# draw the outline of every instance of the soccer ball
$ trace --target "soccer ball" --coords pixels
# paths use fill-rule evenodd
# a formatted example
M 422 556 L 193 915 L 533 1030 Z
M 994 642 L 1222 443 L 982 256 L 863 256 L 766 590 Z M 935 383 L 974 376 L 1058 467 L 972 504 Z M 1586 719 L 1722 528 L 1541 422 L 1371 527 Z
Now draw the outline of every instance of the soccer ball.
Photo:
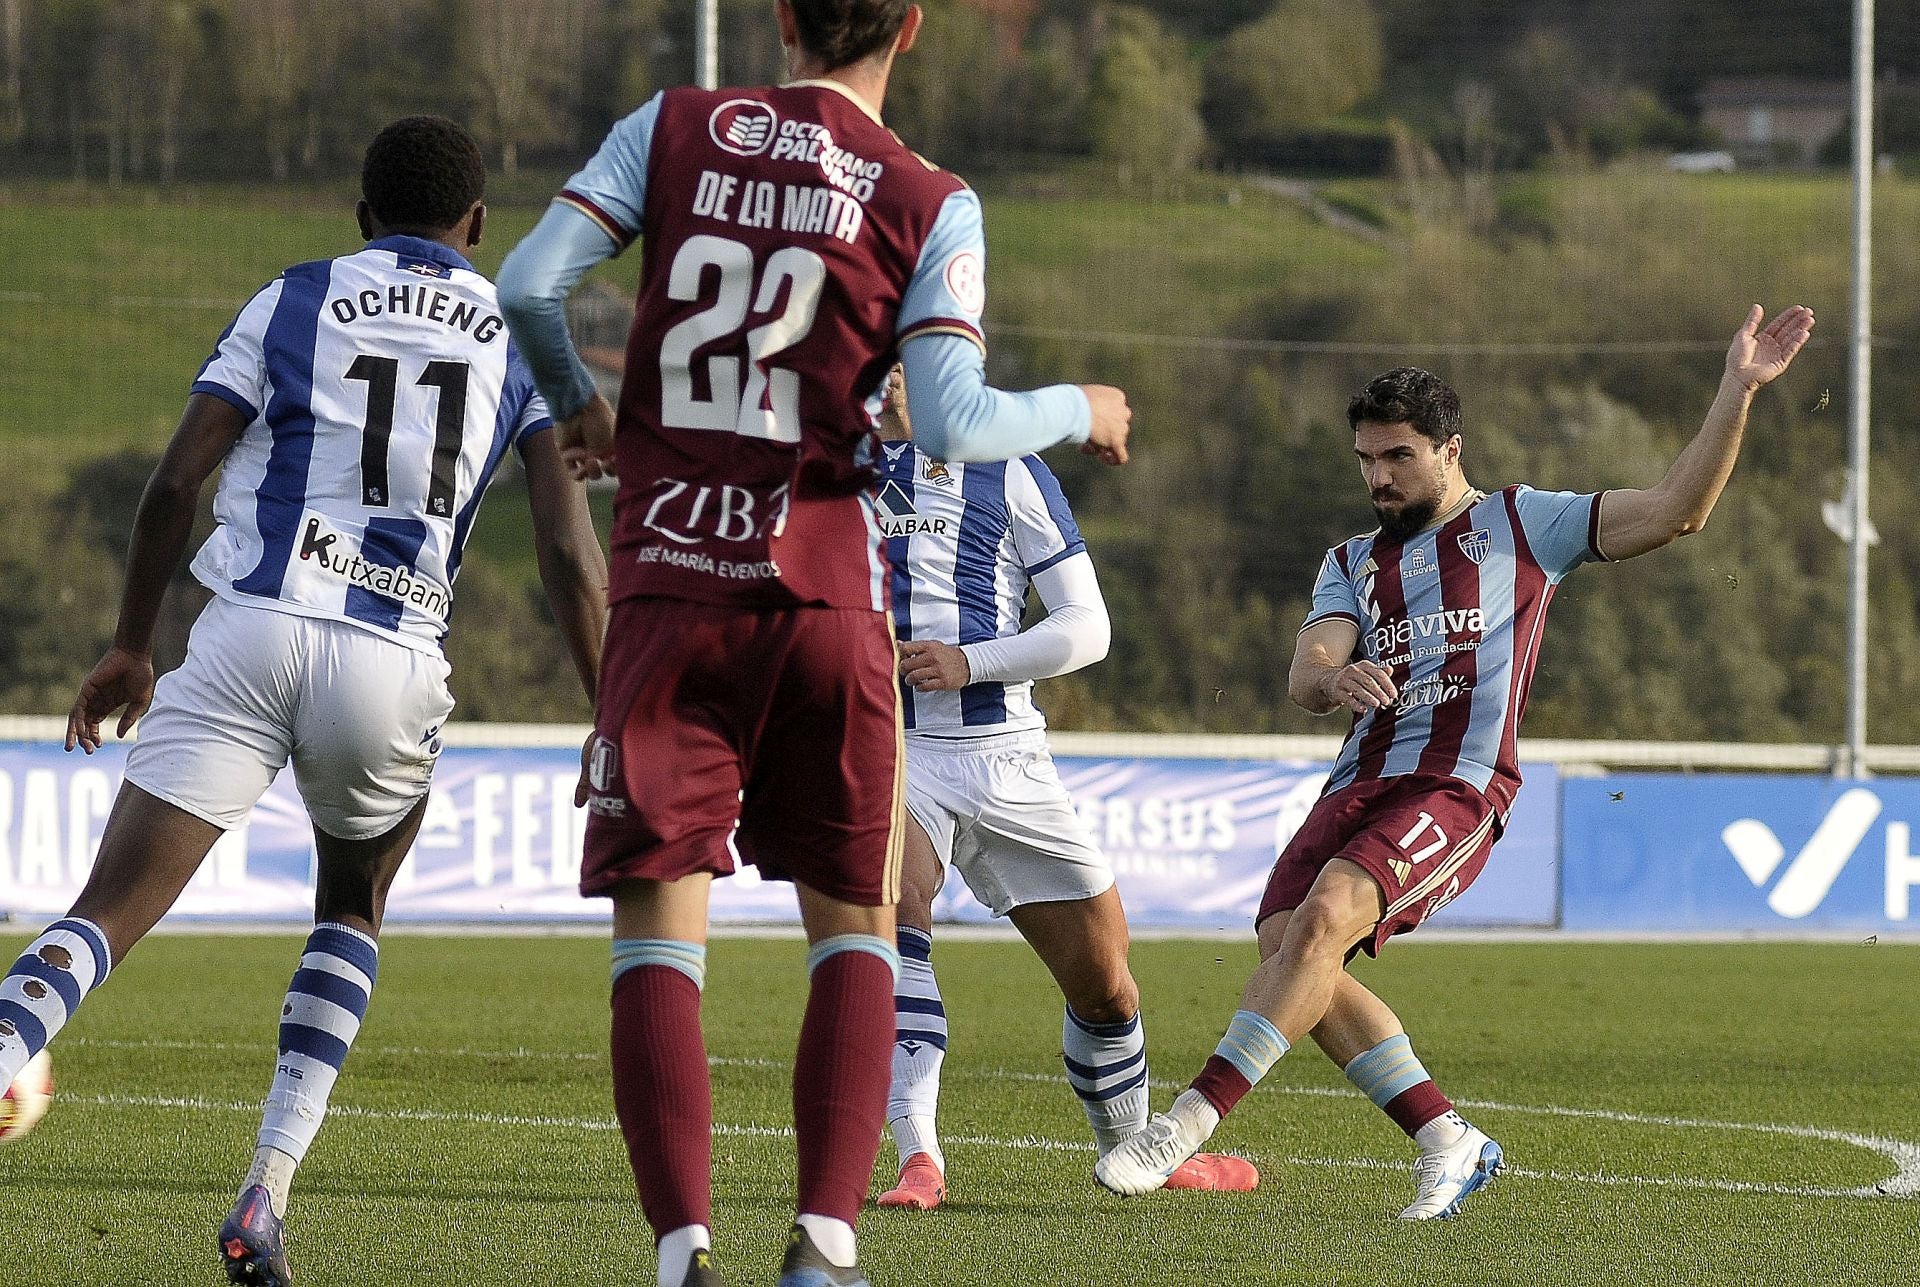
M 44 1050 L 27 1063 L 0 1099 L 0 1144 L 17 1140 L 28 1134 L 48 1111 L 52 1104 L 53 1083 L 50 1055 Z

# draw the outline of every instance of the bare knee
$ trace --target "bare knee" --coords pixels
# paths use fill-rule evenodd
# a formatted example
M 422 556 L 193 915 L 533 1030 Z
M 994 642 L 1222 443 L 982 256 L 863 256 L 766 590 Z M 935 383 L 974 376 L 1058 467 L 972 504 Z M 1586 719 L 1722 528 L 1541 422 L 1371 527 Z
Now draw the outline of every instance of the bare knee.
M 1117 971 L 1109 971 L 1098 977 L 1089 979 L 1067 999 L 1076 1016 L 1089 1023 L 1096 1024 L 1122 1023 L 1132 1019 L 1139 1009 L 1139 995 L 1137 985 L 1123 963 Z
M 1312 894 L 1292 914 L 1285 929 L 1284 946 L 1289 954 L 1298 957 L 1342 957 L 1371 925 L 1353 909 L 1337 900 Z

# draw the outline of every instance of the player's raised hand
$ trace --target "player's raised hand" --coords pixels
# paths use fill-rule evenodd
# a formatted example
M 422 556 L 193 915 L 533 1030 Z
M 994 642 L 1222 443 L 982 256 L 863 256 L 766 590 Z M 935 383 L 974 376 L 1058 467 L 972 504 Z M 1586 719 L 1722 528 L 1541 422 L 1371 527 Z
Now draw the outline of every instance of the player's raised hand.
M 102 746 L 100 723 L 117 709 L 125 707 L 118 724 L 118 735 L 124 739 L 151 704 L 155 683 L 155 677 L 150 657 L 116 646 L 106 653 L 83 682 L 69 716 L 64 749 L 70 752 L 78 744 L 89 756 Z
M 1092 427 L 1088 438 L 1081 448 L 1084 453 L 1096 456 L 1111 465 L 1123 465 L 1130 459 L 1127 447 L 1132 413 L 1123 390 L 1105 385 L 1086 385 L 1081 387 L 1090 404 L 1092 412 Z
M 964 651 L 957 647 L 937 640 L 903 641 L 897 645 L 899 670 L 902 679 L 916 691 L 927 692 L 957 691 L 971 683 L 970 663 Z
M 1360 715 L 1374 709 L 1384 709 L 1396 702 L 1398 694 L 1390 670 L 1374 662 L 1362 660 L 1329 672 L 1322 684 L 1323 690 L 1334 703 Z
M 555 425 L 555 443 L 570 474 L 576 480 L 587 481 L 616 476 L 614 460 L 615 413 L 604 397 L 596 393 L 581 411 Z
M 1816 321 L 1812 309 L 1797 304 L 1785 310 L 1762 328 L 1765 315 L 1762 305 L 1754 303 L 1745 322 L 1731 344 L 1726 361 L 1726 375 L 1751 391 L 1767 384 L 1784 372 L 1807 341 Z

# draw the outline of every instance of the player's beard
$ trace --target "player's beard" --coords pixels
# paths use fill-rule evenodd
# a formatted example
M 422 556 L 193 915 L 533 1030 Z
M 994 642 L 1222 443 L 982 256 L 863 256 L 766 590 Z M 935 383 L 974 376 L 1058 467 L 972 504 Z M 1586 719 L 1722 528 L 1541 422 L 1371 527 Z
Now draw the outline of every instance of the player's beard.
M 1374 511 L 1383 534 L 1393 541 L 1403 541 L 1427 527 L 1437 514 L 1440 500 L 1439 493 L 1417 500 L 1410 500 L 1391 512 L 1375 503 Z

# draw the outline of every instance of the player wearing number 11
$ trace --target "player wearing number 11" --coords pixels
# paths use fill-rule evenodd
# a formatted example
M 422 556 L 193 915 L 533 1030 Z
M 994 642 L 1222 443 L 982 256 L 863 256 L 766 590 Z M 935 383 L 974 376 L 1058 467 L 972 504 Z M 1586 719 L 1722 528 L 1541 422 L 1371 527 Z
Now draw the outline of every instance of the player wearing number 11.
M 711 1095 L 700 1018 L 710 880 L 733 871 L 733 847 L 765 877 L 794 881 L 810 941 L 810 990 L 794 1072 L 799 1204 L 781 1281 L 789 1287 L 862 1284 L 853 1230 L 879 1146 L 890 1074 L 900 863 L 900 720 L 887 601 L 888 567 L 872 490 L 880 457 L 873 422 L 890 367 L 903 361 L 923 449 L 949 461 L 1009 459 L 1072 440 L 1118 464 L 1126 458 L 1127 410 L 1119 390 L 1063 386 L 1012 396 L 984 384 L 984 245 L 980 204 L 961 181 L 911 153 L 879 118 L 894 58 L 914 45 L 922 14 L 905 0 L 777 0 L 775 14 L 794 80 L 778 88 L 666 90 L 621 122 L 502 268 L 502 306 L 556 415 L 563 451 L 585 477 L 618 469 L 607 665 L 589 757 L 591 789 L 582 893 L 614 899 L 612 1066 L 616 1107 L 645 1213 L 656 1234 L 661 1287 L 719 1282 L 711 1250 Z M 639 240 L 645 253 L 617 420 L 593 391 L 566 332 L 562 302 L 582 272 Z
M 410 116 L 382 130 L 367 150 L 358 222 L 368 242 L 358 253 L 291 266 L 242 308 L 195 381 L 183 418 L 144 494 L 133 531 L 115 645 L 87 676 L 69 718 L 66 748 L 99 749 L 102 721 L 124 706 L 118 732 L 141 727 L 87 885 L 68 914 L 32 943 L 0 984 L 0 1085 L 7 1085 L 174 902 L 222 833 L 239 825 L 289 759 L 313 824 L 317 859 L 316 920 L 280 1015 L 278 1052 L 252 1168 L 217 1243 L 230 1282 L 282 1287 L 291 1280 L 280 1233 L 292 1176 L 324 1119 L 329 1096 L 370 1001 L 385 895 L 420 827 L 443 724 L 453 706 L 443 648 L 454 575 L 487 483 L 510 446 L 525 462 L 541 576 L 590 698 L 594 689 L 604 611 L 604 565 L 582 488 L 564 470 L 545 409 L 509 340 L 491 285 L 464 256 L 481 238 L 485 168 L 475 140 L 450 120 Z M 219 467 L 214 530 L 192 563 L 195 576 L 217 596 L 196 621 L 184 664 L 155 683 L 150 653 L 154 619 L 191 531 L 202 484 Z

